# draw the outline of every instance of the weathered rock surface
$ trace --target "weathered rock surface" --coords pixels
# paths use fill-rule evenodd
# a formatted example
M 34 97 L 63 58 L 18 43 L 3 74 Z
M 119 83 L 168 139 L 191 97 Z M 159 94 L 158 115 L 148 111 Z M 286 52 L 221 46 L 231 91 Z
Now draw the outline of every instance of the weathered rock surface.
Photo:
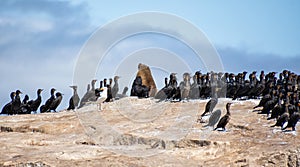
M 285 166 L 289 167 L 300 166 L 300 140 L 298 136 L 299 130 L 294 133 L 288 132 L 281 132 L 280 128 L 271 128 L 275 121 L 268 121 L 265 116 L 252 112 L 252 108 L 259 102 L 255 100 L 236 102 L 231 106 L 232 117 L 226 132 L 212 131 L 212 127 L 203 127 L 207 123 L 201 124 L 196 122 L 198 115 L 202 114 L 207 100 L 199 100 L 182 103 L 159 102 L 151 99 L 140 99 L 129 97 L 110 103 L 101 104 L 104 109 L 99 112 L 97 103 L 90 104 L 74 112 L 49 113 L 34 115 L 0 116 L 0 166 L 96 166 L 275 166 Z M 225 113 L 225 105 L 230 99 L 220 99 L 216 109 L 221 109 L 224 116 Z

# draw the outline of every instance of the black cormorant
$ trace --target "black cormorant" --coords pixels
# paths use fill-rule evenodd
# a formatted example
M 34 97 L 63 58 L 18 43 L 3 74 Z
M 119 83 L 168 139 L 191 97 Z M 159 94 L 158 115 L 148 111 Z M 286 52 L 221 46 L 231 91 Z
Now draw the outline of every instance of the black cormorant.
M 69 108 L 68 106 L 67 110 L 74 110 L 77 106 L 78 108 L 78 106 L 80 99 L 77 92 L 77 86 L 71 86 L 69 87 L 73 89 L 73 94 L 69 101 Z
M 16 93 L 15 92 L 11 92 L 10 95 L 11 101 L 5 105 L 2 109 L 1 114 L 5 114 L 12 115 L 13 114 L 12 111 L 12 104 L 14 101 Z
M 300 118 L 300 113 L 296 112 L 292 114 L 289 119 L 288 122 L 287 126 L 282 128 L 282 130 L 286 130 L 284 129 L 289 128 L 291 127 L 293 132 L 294 131 L 297 129 L 295 129 L 296 125 Z
M 29 113 L 34 112 L 36 112 L 38 109 L 42 101 L 41 92 L 42 94 L 43 89 L 38 89 L 37 92 L 37 98 L 34 100 L 30 100 L 28 103 L 28 104 L 30 108 L 30 109 Z
M 207 103 L 205 107 L 205 111 L 204 112 L 201 116 L 202 117 L 206 115 L 207 113 L 211 113 L 214 109 L 218 102 L 218 98 L 216 97 L 214 97 L 210 99 Z
M 112 88 L 112 97 L 115 98 L 116 98 L 116 96 L 119 90 L 119 86 L 118 81 L 120 77 L 119 76 L 115 76 L 114 79 L 114 84 Z
M 12 110 L 13 114 L 18 114 L 21 110 L 21 106 L 22 102 L 21 104 L 20 94 L 21 94 L 23 93 L 19 90 L 17 90 L 16 93 L 15 99 L 12 104 Z
M 57 107 L 58 107 L 61 102 L 63 97 L 61 93 L 59 92 L 58 92 L 54 95 L 56 95 L 56 97 L 51 104 L 49 108 L 51 112 L 51 110 L 52 110 L 56 112 Z
M 50 91 L 51 96 L 50 97 L 46 102 L 45 104 L 40 107 L 40 112 L 42 113 L 46 112 L 50 112 L 50 106 L 55 99 L 55 95 L 54 94 L 56 90 L 55 88 L 52 88 Z
M 226 106 L 227 113 L 222 117 L 218 123 L 216 128 L 213 130 L 219 129 L 217 128 L 222 128 L 225 132 L 226 128 L 225 127 L 228 123 L 230 119 L 231 114 L 230 111 L 230 105 L 233 103 L 227 103 Z

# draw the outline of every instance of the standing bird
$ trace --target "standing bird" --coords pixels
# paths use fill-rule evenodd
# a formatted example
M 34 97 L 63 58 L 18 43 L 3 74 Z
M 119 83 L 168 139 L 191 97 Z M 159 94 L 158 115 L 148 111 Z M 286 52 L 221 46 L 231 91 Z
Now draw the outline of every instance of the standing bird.
M 105 102 L 111 102 L 113 98 L 112 96 L 112 92 L 111 85 L 112 84 L 107 85 L 107 99 L 106 97 Z
M 225 126 L 227 125 L 230 119 L 231 114 L 230 113 L 230 107 L 232 103 L 227 103 L 226 106 L 227 113 L 222 117 L 218 123 L 216 128 L 213 130 L 219 129 L 217 128 L 222 128 L 224 132 L 226 130 Z
M 112 88 L 112 97 L 115 98 L 116 98 L 116 96 L 119 90 L 119 86 L 118 81 L 120 77 L 119 76 L 115 76 L 114 79 L 114 84 Z
M 102 105 L 101 104 L 106 100 L 108 96 L 107 97 L 108 89 L 107 87 L 103 87 L 98 89 L 99 94 L 99 98 L 97 100 L 97 105 L 100 111 L 101 109 L 102 111 Z
M 119 98 L 127 97 L 127 95 L 126 94 L 129 88 L 128 87 L 124 87 L 122 94 L 118 94 L 117 93 L 116 98 L 121 99 Z
M 156 93 L 155 98 L 156 99 L 160 99 L 161 101 L 165 99 L 166 99 L 168 92 L 169 94 L 170 89 L 168 89 L 168 78 L 166 77 L 164 81 L 165 82 L 165 86 Z
M 30 108 L 30 109 L 29 113 L 34 112 L 35 114 L 38 109 L 42 101 L 41 92 L 42 94 L 43 89 L 38 89 L 37 92 L 37 98 L 34 100 L 30 100 L 28 103 L 28 104 Z
M 19 90 L 17 90 L 16 93 L 15 99 L 12 104 L 12 110 L 13 114 L 18 114 L 21 110 L 21 106 L 22 102 L 21 104 L 20 94 L 21 94 L 23 93 Z
M 204 112 L 201 116 L 202 117 L 206 115 L 204 114 L 211 113 L 217 104 L 218 103 L 218 99 L 215 95 L 215 97 L 211 98 L 207 103 L 205 107 L 205 111 Z
M 68 106 L 67 110 L 73 110 L 78 107 L 78 106 L 80 99 L 77 92 L 77 86 L 71 86 L 69 87 L 73 89 L 73 94 L 69 101 L 69 108 Z
M 284 128 L 284 124 L 288 122 L 290 114 L 289 115 L 288 105 L 290 104 L 286 103 L 285 106 L 285 111 L 278 119 L 275 124 L 275 125 L 270 126 L 272 127 L 279 126 L 283 129 Z
M 271 98 L 270 94 L 265 95 L 263 98 L 262 98 L 257 106 L 253 107 L 253 109 L 255 109 L 259 107 L 263 107 Z
M 300 118 L 300 113 L 296 112 L 294 112 L 290 117 L 288 121 L 288 122 L 287 126 L 283 127 L 282 130 L 286 130 L 284 129 L 289 128 L 291 127 L 293 132 L 294 131 L 297 129 L 295 129 L 296 125 Z
M 183 75 L 183 79 L 184 81 L 180 84 L 181 96 L 183 100 L 187 100 L 189 97 L 191 86 L 190 80 L 191 78 L 189 73 L 184 73 Z
M 55 113 L 57 108 L 61 102 L 63 97 L 61 93 L 59 92 L 58 92 L 54 95 L 56 95 L 56 97 L 53 101 L 49 107 L 49 111 L 53 110 Z
M 16 94 L 15 92 L 11 92 L 10 95 L 11 101 L 5 105 L 2 109 L 1 114 L 5 114 L 12 115 L 12 104 L 14 101 Z
M 40 112 L 42 113 L 46 112 L 50 112 L 50 106 L 55 99 L 55 95 L 54 94 L 56 90 L 55 88 L 52 88 L 50 91 L 51 96 L 50 97 L 46 102 L 45 104 L 40 107 Z
M 97 99 L 96 95 L 95 94 L 95 84 L 97 80 L 93 79 L 91 82 L 91 87 L 92 87 L 90 91 L 89 87 L 90 87 L 88 83 L 88 88 L 86 93 L 85 94 L 82 98 L 80 102 L 80 104 L 79 108 L 83 107 L 87 102 L 92 101 L 96 101 Z
M 26 95 L 25 96 L 21 104 L 21 108 L 19 112 L 19 114 L 30 114 L 30 107 L 28 103 L 29 97 L 30 96 Z

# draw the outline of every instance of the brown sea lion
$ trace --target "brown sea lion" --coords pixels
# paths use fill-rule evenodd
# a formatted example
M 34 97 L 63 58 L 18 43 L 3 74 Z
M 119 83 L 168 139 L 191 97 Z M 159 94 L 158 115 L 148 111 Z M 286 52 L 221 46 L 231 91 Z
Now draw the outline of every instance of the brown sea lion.
M 149 96 L 152 97 L 154 97 L 157 92 L 157 88 L 150 69 L 147 65 L 140 63 L 139 62 L 137 76 L 140 76 L 142 79 L 142 84 L 149 88 L 150 88 Z

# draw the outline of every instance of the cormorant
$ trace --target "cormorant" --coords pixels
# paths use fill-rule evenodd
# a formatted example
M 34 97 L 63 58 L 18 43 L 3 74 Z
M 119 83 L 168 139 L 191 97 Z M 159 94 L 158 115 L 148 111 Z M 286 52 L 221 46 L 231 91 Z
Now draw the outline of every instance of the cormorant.
M 54 111 L 56 112 L 56 110 L 58 106 L 61 102 L 63 97 L 61 93 L 59 92 L 58 92 L 54 95 L 56 95 L 56 97 L 51 104 L 49 108 L 50 110 L 49 111 L 53 110 Z
M 28 104 L 30 108 L 30 109 L 29 113 L 33 112 L 37 113 L 36 112 L 42 101 L 41 92 L 42 94 L 43 89 L 38 89 L 37 92 L 37 98 L 34 100 L 30 100 L 28 103 Z
M 107 87 L 107 79 L 105 77 L 103 81 L 103 86 L 106 87 Z
M 79 108 L 84 106 L 87 102 L 92 101 L 96 101 L 97 99 L 97 98 L 95 94 L 95 84 L 97 80 L 96 81 L 95 79 L 91 81 L 91 87 L 92 87 L 90 91 L 89 88 L 89 84 L 88 87 L 87 92 L 85 94 L 82 98 L 80 102 L 80 104 Z
M 21 94 L 23 93 L 19 90 L 17 90 L 16 93 L 15 99 L 12 104 L 12 110 L 13 114 L 18 114 L 21 110 L 21 106 L 22 102 L 21 104 L 20 94 Z
M 189 98 L 190 91 L 191 87 L 190 78 L 191 78 L 189 73 L 184 73 L 183 76 L 183 80 L 184 80 L 180 85 L 181 95 L 182 99 L 186 100 L 187 99 Z
M 100 92 L 104 90 L 102 89 L 103 87 L 103 81 L 100 81 L 100 87 L 96 89 L 95 90 L 95 95 L 97 99 L 100 97 Z
M 28 103 L 29 97 L 27 94 L 24 96 L 24 98 L 21 104 L 21 108 L 19 112 L 19 114 L 30 114 L 30 107 Z
M 119 98 L 127 97 L 126 92 L 127 94 L 128 88 L 129 87 L 124 87 L 122 94 L 118 94 L 117 93 L 116 98 L 121 99 Z
M 116 98 L 116 96 L 119 90 L 119 86 L 118 81 L 120 77 L 119 76 L 115 76 L 114 79 L 114 84 L 112 88 L 112 97 L 115 98 Z
M 11 101 L 5 105 L 2 109 L 1 114 L 5 114 L 12 115 L 13 114 L 12 111 L 12 104 L 14 101 L 16 94 L 15 92 L 11 92 L 10 95 Z
M 288 122 L 290 114 L 289 115 L 288 105 L 290 104 L 286 103 L 285 106 L 285 111 L 278 119 L 275 125 L 270 126 L 272 127 L 279 126 L 280 126 L 282 129 L 284 125 L 287 121 Z
M 213 112 L 212 113 L 210 117 L 209 118 L 208 124 L 203 127 L 212 126 L 214 130 L 215 123 L 216 124 L 217 124 L 221 116 L 221 110 L 217 109 L 219 110 L 217 110 Z
M 263 98 L 262 98 L 257 106 L 253 107 L 253 109 L 255 109 L 259 107 L 263 107 L 267 102 L 267 100 L 268 102 L 271 98 L 270 94 L 265 95 Z
M 225 127 L 228 123 L 230 119 L 231 114 L 230 113 L 230 105 L 233 103 L 227 103 L 226 106 L 227 113 L 222 117 L 218 123 L 216 128 L 213 130 L 219 129 L 217 128 L 222 128 L 225 132 L 226 128 Z
M 145 97 L 143 98 L 148 98 L 149 96 L 149 94 L 150 88 L 144 85 L 142 85 L 142 78 L 139 76 L 137 76 L 134 81 L 132 85 L 131 92 L 130 96 L 138 96 L 140 98 Z
M 212 97 L 207 103 L 205 107 L 205 111 L 204 112 L 201 116 L 202 117 L 206 115 L 207 113 L 211 113 L 214 109 L 218 102 L 218 98 L 215 96 L 216 97 Z
M 111 102 L 113 97 L 112 98 L 112 93 L 111 84 L 107 85 L 107 99 L 106 97 L 105 102 Z
M 155 96 L 155 99 L 159 99 L 162 100 L 166 99 L 168 92 L 169 94 L 170 89 L 168 89 L 168 78 L 166 77 L 164 81 L 165 81 L 165 86 L 161 89 L 159 90 Z
M 56 90 L 55 88 L 52 88 L 50 91 L 51 96 L 50 97 L 46 102 L 45 104 L 40 107 L 40 112 L 42 113 L 46 112 L 50 112 L 50 106 L 55 99 L 55 95 L 54 94 Z
M 296 112 L 292 114 L 289 119 L 288 122 L 287 126 L 282 128 L 282 130 L 286 130 L 284 129 L 289 128 L 291 127 L 293 132 L 294 131 L 297 129 L 295 129 L 296 125 L 300 118 L 300 113 Z
M 73 94 L 69 101 L 69 108 L 68 106 L 67 110 L 74 110 L 77 106 L 78 108 L 78 106 L 80 99 L 77 92 L 77 86 L 71 86 L 69 87 L 73 89 Z

